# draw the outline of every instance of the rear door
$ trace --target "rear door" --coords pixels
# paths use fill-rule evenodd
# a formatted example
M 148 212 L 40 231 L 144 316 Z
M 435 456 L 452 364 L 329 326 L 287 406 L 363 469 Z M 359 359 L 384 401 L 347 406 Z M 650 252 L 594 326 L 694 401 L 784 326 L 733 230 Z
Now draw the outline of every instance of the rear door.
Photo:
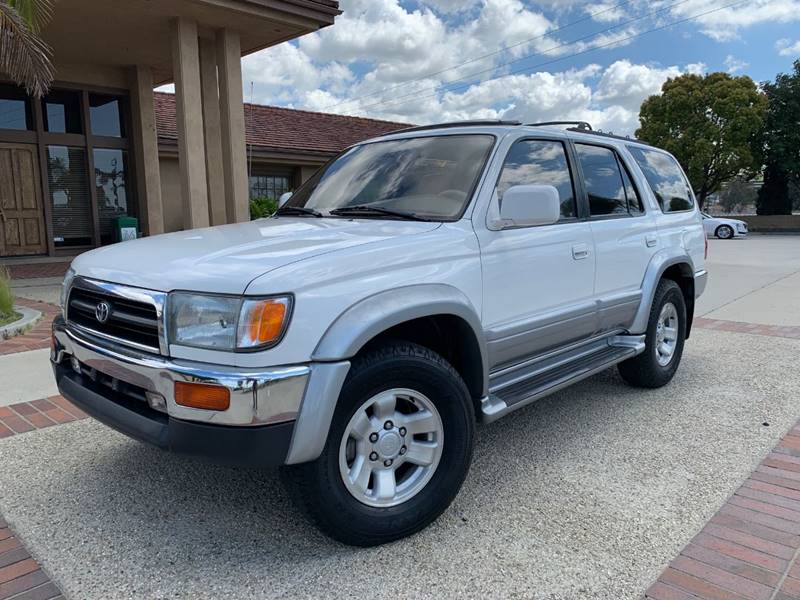
M 475 228 L 481 247 L 484 293 L 483 319 L 491 366 L 511 364 L 590 335 L 595 328 L 596 316 L 593 303 L 594 249 L 589 223 L 579 214 L 574 179 L 575 166 L 567 143 L 560 139 L 525 138 L 515 141 L 506 154 L 493 194 L 487 228 Z M 561 199 L 561 220 L 551 225 L 501 229 L 492 219 L 498 216 L 504 192 L 512 185 L 543 184 L 555 186 Z
M 574 146 L 585 189 L 589 210 L 590 223 L 596 252 L 594 290 L 598 313 L 598 332 L 604 332 L 626 328 L 632 323 L 641 300 L 641 287 L 645 272 L 652 257 L 658 248 L 657 222 L 652 212 L 645 209 L 641 194 L 631 175 L 631 170 L 614 146 L 594 143 L 576 142 Z

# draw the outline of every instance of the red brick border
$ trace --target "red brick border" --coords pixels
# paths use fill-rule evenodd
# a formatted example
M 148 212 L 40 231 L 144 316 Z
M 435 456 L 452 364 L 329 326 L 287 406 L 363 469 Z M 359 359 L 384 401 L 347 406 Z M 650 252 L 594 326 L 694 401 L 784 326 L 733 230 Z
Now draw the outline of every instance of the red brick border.
M 12 279 L 25 279 L 40 278 L 63 277 L 69 267 L 72 259 L 59 261 L 28 263 L 7 263 L 1 266 L 5 266 L 8 270 Z
M 669 565 L 644 595 L 651 600 L 685 600 L 697 598 L 713 600 L 781 600 L 800 599 L 800 458 L 800 423 L 797 423 L 782 439 L 751 475 Z
M 722 331 L 753 334 L 758 335 L 778 337 L 784 337 L 794 339 L 800 339 L 800 326 L 779 326 L 714 319 L 702 317 L 697 317 L 693 323 L 693 327 Z
M 42 317 L 36 325 L 25 333 L 5 340 L 0 337 L 0 356 L 20 352 L 50 347 L 51 331 L 52 320 L 60 313 L 60 307 L 46 302 L 36 301 L 17 297 L 14 303 L 42 312 Z
M 87 418 L 88 415 L 59 395 L 33 401 L 14 404 L 7 406 L 0 406 L 0 439 L 34 430 Z M 0 599 L 4 598 L 0 594 Z
M 0 516 L 0 599 L 19 600 L 44 600 L 63 599 L 62 592 L 53 582 L 10 529 L 5 521 Z

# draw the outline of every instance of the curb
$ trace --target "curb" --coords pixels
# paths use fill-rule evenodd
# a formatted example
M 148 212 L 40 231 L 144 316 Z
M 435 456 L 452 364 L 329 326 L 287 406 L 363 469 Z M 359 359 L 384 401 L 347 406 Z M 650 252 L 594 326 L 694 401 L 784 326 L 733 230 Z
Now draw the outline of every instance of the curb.
M 24 333 L 38 322 L 42 317 L 42 312 L 34 309 L 19 305 L 14 305 L 13 310 L 21 315 L 21 318 L 7 325 L 0 326 L 0 339 L 7 339 Z

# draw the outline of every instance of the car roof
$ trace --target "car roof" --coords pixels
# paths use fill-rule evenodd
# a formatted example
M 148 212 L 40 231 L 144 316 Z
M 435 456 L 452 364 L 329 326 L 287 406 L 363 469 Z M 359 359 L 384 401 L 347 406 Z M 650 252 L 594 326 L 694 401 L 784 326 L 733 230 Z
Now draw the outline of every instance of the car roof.
M 620 136 L 590 129 L 588 125 L 581 122 L 566 122 L 562 124 L 582 124 L 582 127 L 563 127 L 561 123 L 524 124 L 514 121 L 464 121 L 429 125 L 410 128 L 388 133 L 378 137 L 367 140 L 363 143 L 396 139 L 405 139 L 438 135 L 488 134 L 501 138 L 511 133 L 520 133 L 526 136 L 534 136 L 544 134 L 548 137 L 590 142 L 596 143 L 601 140 L 615 146 L 619 146 L 628 144 L 658 149 L 640 140 L 633 138 Z

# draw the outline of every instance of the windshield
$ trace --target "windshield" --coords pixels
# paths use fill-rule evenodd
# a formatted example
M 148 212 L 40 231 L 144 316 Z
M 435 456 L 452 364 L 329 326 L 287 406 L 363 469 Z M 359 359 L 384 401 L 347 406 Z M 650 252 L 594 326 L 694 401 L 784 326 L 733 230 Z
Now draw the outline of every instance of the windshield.
M 391 219 L 404 217 L 440 221 L 452 221 L 461 217 L 476 185 L 494 142 L 494 136 L 470 134 L 422 137 L 374 142 L 351 148 L 322 168 L 293 195 L 281 210 L 287 214 L 303 214 L 299 209 L 304 209 L 304 214 L 315 216 L 337 216 Z

